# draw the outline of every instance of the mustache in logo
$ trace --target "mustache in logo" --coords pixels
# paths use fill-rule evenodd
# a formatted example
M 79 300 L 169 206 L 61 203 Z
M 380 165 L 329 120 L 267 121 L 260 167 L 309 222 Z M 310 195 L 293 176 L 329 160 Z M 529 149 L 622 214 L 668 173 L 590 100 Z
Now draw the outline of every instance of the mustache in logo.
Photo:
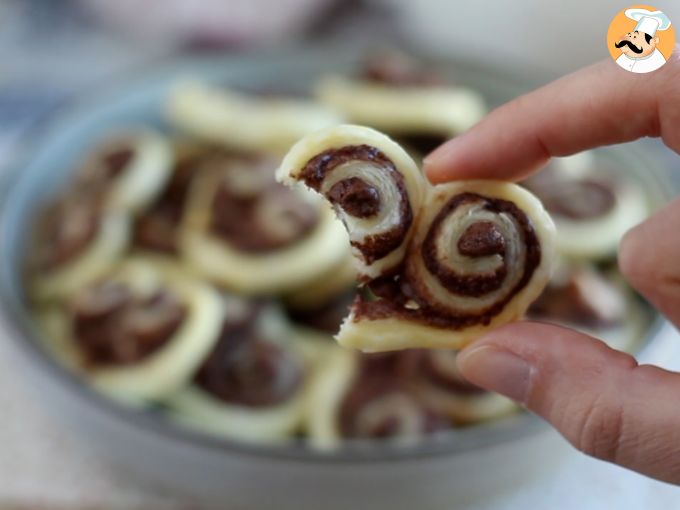
M 616 48 L 620 48 L 624 46 L 628 46 L 634 53 L 638 54 L 642 53 L 643 49 L 642 48 L 635 45 L 630 41 L 625 39 L 624 39 L 614 44 Z

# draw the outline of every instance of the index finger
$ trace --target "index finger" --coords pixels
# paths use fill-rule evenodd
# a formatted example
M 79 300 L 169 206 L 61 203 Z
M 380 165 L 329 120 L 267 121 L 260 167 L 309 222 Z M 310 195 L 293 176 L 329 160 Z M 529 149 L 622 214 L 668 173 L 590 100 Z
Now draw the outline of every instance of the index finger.
M 680 122 L 680 47 L 676 46 L 674 54 L 662 68 L 652 73 L 640 74 L 624 71 L 609 59 L 566 76 L 528 94 L 521 96 L 498 108 L 467 132 L 444 144 L 425 159 L 425 172 L 433 183 L 460 179 L 493 179 L 516 180 L 527 176 L 545 164 L 550 157 L 568 155 L 599 146 L 630 141 L 647 136 L 662 136 L 667 145 L 680 152 L 680 132 L 677 128 Z

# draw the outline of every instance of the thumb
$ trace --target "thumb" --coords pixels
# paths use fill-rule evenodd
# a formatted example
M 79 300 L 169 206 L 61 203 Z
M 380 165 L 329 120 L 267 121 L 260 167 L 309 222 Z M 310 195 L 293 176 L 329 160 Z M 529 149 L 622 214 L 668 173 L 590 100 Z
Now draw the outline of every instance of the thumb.
M 574 447 L 592 456 L 618 464 L 667 482 L 680 483 L 680 408 L 677 404 L 677 397 L 680 392 L 680 375 L 649 365 L 638 365 L 632 356 L 609 348 L 604 342 L 565 328 L 539 323 L 521 322 L 498 328 L 459 354 L 458 363 L 462 374 L 473 383 L 508 396 L 550 422 Z

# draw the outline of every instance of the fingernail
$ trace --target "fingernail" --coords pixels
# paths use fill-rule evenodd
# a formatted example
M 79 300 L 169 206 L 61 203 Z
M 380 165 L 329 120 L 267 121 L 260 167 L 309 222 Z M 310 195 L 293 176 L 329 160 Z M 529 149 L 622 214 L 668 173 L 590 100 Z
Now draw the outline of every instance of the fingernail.
M 458 365 L 465 378 L 471 382 L 486 389 L 498 392 L 521 404 L 525 404 L 528 397 L 530 379 L 532 368 L 525 360 L 513 353 L 490 345 L 485 345 L 463 351 L 458 357 Z

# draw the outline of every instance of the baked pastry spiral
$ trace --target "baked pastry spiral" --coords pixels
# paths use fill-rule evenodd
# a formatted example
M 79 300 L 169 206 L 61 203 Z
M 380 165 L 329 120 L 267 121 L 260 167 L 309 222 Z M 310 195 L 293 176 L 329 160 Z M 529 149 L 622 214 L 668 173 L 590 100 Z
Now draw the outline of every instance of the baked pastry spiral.
M 342 345 L 370 352 L 417 347 L 461 348 L 489 329 L 520 318 L 548 281 L 554 249 L 555 227 L 540 203 L 531 193 L 513 184 L 494 181 L 464 181 L 435 186 L 429 185 L 405 152 L 390 139 L 368 128 L 356 126 L 340 126 L 315 133 L 299 141 L 284 159 L 278 172 L 280 181 L 291 184 L 301 183 L 321 193 L 333 206 L 349 232 L 360 280 L 371 295 L 359 296 L 336 338 Z
M 497 418 L 517 410 L 518 406 L 511 400 L 501 395 L 487 391 L 471 384 L 463 378 L 457 366 L 456 360 L 457 352 L 450 350 L 428 350 L 422 352 L 418 376 L 413 378 L 416 393 L 428 407 L 443 415 L 450 417 L 455 425 L 462 426 Z
M 287 314 L 295 322 L 313 328 L 331 333 L 337 332 L 356 294 L 356 273 L 350 252 L 338 267 L 334 267 L 328 272 L 309 282 L 305 287 L 298 289 L 283 297 L 283 301 Z
M 547 287 L 529 309 L 527 315 L 530 319 L 555 323 L 578 330 L 603 340 L 617 350 L 629 351 L 644 334 L 644 325 L 647 321 L 644 309 L 620 276 L 599 268 L 592 263 L 580 261 L 563 260 L 556 269 Z
M 46 334 L 46 346 L 66 365 L 77 370 L 98 389 L 118 399 L 138 404 L 158 399 L 172 393 L 187 382 L 217 340 L 224 313 L 224 303 L 216 290 L 190 277 L 178 266 L 168 261 L 143 257 L 134 257 L 126 260 L 111 273 L 75 294 L 67 307 L 48 307 L 39 315 Z
M 357 126 L 344 125 L 317 132 L 299 141 L 285 157 L 276 177 L 283 183 L 292 184 L 299 182 L 320 194 L 334 206 L 337 215 L 348 230 L 360 282 L 368 281 L 393 271 L 402 263 L 415 221 L 423 200 L 425 185 L 419 170 L 413 161 L 402 148 L 386 136 L 371 129 Z
M 386 54 L 368 61 L 362 73 L 357 77 L 325 76 L 316 84 L 315 95 L 319 101 L 340 112 L 351 122 L 368 126 L 385 132 L 402 142 L 404 146 L 422 153 L 427 153 L 445 140 L 467 129 L 480 120 L 486 111 L 484 102 L 479 94 L 467 88 L 449 85 L 431 70 L 424 69 L 414 60 L 400 54 Z
M 302 422 L 311 361 L 306 351 L 291 341 L 291 333 L 279 311 L 272 306 L 253 303 L 231 296 L 226 299 L 230 305 L 217 343 L 194 376 L 192 383 L 170 398 L 167 403 L 173 411 L 174 418 L 184 425 L 222 436 L 257 443 L 286 441 L 298 429 Z
M 252 295 L 269 295 L 291 291 L 306 285 L 339 265 L 348 254 L 347 235 L 329 207 L 313 194 L 305 190 L 290 190 L 276 182 L 274 176 L 275 165 L 268 159 L 237 158 L 223 156 L 213 161 L 211 168 L 193 182 L 180 235 L 181 252 L 187 261 L 197 272 L 230 290 Z
M 615 255 L 619 243 L 625 232 L 643 220 L 649 212 L 644 192 L 628 180 L 622 178 L 597 166 L 597 160 L 586 152 L 576 157 L 556 159 L 547 169 L 521 183 L 540 199 L 553 218 L 558 232 L 557 243 L 558 251 L 565 256 L 581 258 L 606 258 Z
M 278 154 L 284 152 L 299 138 L 313 131 L 336 124 L 342 120 L 333 110 L 308 101 L 271 97 L 252 97 L 232 91 L 201 83 L 188 81 L 178 85 L 171 91 L 166 108 L 166 114 L 172 124 L 179 129 L 198 138 L 239 151 L 248 152 L 262 152 Z
M 177 255 L 179 251 L 179 235 L 181 223 L 187 208 L 189 191 L 193 181 L 203 170 L 209 160 L 214 157 L 217 152 L 213 147 L 208 149 L 197 144 L 182 140 L 178 140 L 173 144 L 174 154 L 174 165 L 170 179 L 158 197 L 135 218 L 133 236 L 133 244 L 136 249 L 169 255 Z
M 127 248 L 130 238 L 130 217 L 126 212 L 119 210 L 105 210 L 98 195 L 84 191 L 64 195 L 44 211 L 36 225 L 36 234 L 32 242 L 34 255 L 30 261 L 33 270 L 29 288 L 30 298 L 37 302 L 47 302 L 65 298 L 103 275 L 110 270 Z
M 105 196 L 104 201 L 106 207 L 138 212 L 150 204 L 160 193 L 170 178 L 173 164 L 173 153 L 171 145 L 162 134 L 147 128 L 132 128 L 110 136 L 96 147 L 87 158 L 76 176 L 75 186 L 81 190 L 87 189 L 89 193 L 100 193 Z
M 418 366 L 419 353 L 410 351 L 364 355 L 337 348 L 327 354 L 320 367 L 316 380 L 310 391 L 307 429 L 311 446 L 318 449 L 327 450 L 338 447 L 345 440 L 382 439 L 402 445 L 410 445 L 422 439 L 425 435 L 450 428 L 451 423 L 446 415 L 431 407 L 421 398 L 411 383 Z

